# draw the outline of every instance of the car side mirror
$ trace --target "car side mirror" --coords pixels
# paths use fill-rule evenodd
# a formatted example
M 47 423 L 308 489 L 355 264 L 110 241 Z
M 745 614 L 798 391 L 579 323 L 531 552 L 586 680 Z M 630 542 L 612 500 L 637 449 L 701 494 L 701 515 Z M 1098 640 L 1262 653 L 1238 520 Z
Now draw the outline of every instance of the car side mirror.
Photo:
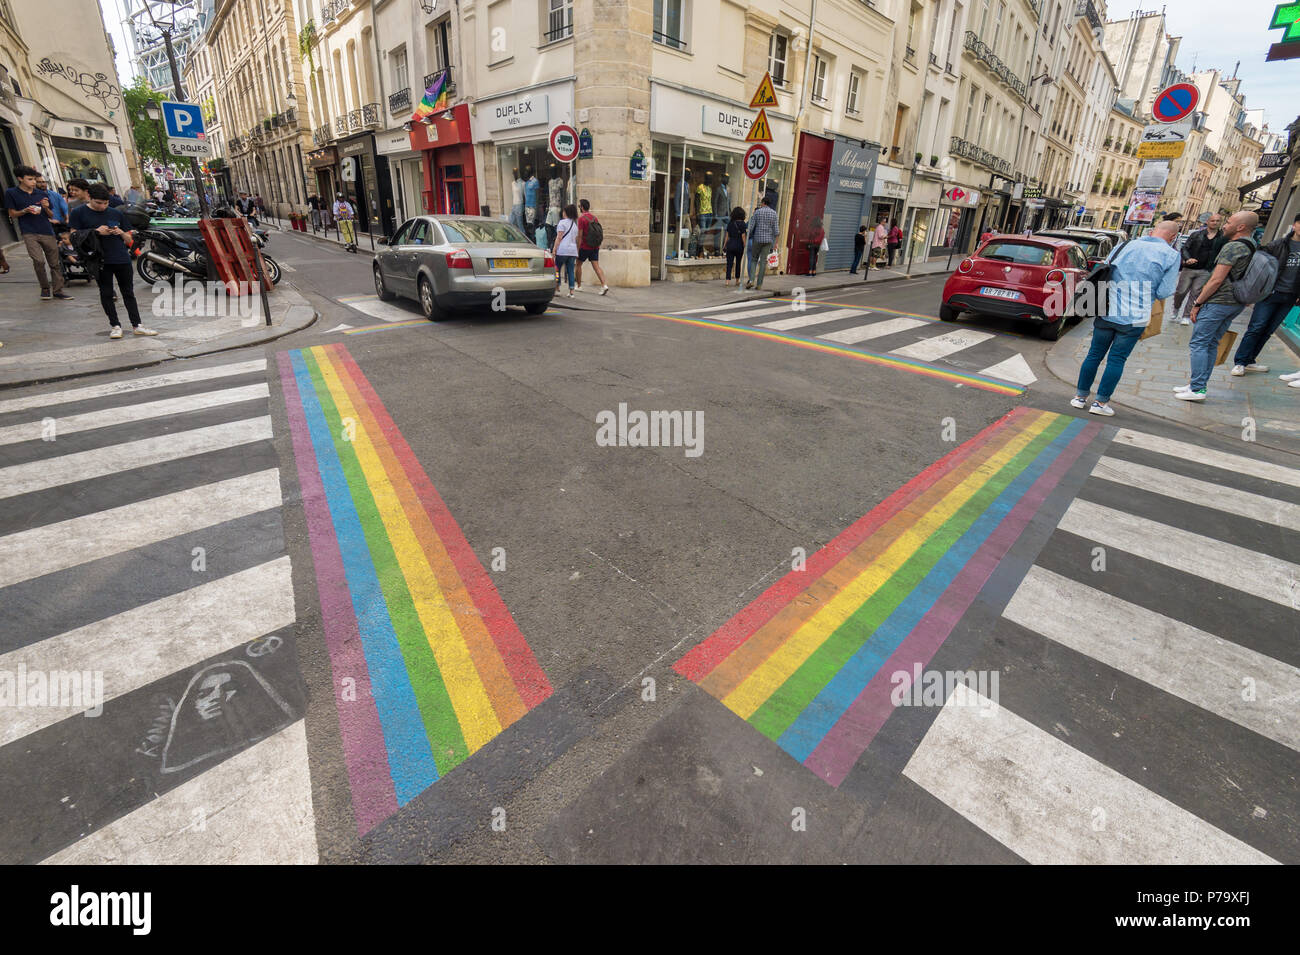
M 384 237 L 377 237 L 376 241 L 378 245 L 388 245 L 388 240 Z

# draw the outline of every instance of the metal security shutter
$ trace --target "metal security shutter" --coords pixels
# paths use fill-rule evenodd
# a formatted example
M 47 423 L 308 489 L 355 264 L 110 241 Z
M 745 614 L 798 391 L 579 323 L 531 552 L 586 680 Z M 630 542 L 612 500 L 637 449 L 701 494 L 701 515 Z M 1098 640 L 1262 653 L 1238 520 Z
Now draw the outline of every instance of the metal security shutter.
M 858 193 L 832 192 L 826 207 L 826 233 L 829 250 L 821 264 L 824 269 L 847 268 L 852 264 L 854 244 L 853 238 L 862 223 L 863 196 Z

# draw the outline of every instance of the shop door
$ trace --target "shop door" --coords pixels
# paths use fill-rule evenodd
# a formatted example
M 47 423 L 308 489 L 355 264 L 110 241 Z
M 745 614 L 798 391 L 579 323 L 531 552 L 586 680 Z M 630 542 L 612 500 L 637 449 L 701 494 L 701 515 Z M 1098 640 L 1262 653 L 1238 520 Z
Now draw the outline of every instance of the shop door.
M 456 164 L 438 168 L 438 187 L 437 198 L 439 214 L 462 215 L 466 213 L 463 165 Z
M 826 202 L 828 179 L 832 156 L 833 141 L 805 133 L 801 137 L 795 177 L 796 181 L 787 236 L 787 273 L 802 274 L 808 272 L 809 258 L 806 244 L 820 222 Z

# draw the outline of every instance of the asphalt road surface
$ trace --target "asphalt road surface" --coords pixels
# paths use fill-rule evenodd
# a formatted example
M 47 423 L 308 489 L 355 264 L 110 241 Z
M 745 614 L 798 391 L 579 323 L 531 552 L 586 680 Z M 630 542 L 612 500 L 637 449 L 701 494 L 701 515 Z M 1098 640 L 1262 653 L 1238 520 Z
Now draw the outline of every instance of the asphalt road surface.
M 267 346 L 120 374 L 0 393 L 0 676 L 15 674 L 0 714 L 0 860 L 171 862 L 1221 862 L 1300 861 L 1296 700 L 1300 691 L 1300 470 L 1288 456 L 1135 415 L 1102 420 L 1074 411 L 1041 362 L 1048 345 L 1011 324 L 937 321 L 940 277 L 666 316 L 555 310 L 534 318 L 516 310 L 426 323 L 411 303 L 379 303 L 370 284 L 369 259 L 291 235 L 275 236 L 276 256 L 322 315 L 314 328 Z

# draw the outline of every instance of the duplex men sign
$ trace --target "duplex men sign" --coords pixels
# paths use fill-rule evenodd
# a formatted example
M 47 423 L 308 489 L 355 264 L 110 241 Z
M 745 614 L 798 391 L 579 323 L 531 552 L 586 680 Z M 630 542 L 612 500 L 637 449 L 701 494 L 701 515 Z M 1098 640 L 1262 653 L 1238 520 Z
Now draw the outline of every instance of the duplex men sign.
M 488 109 L 487 126 L 490 131 L 498 131 L 538 125 L 549 124 L 549 102 L 547 94 L 533 94 L 487 106 L 480 105 L 479 109 Z
M 167 101 L 163 101 L 161 106 L 166 134 L 168 138 L 168 151 L 173 155 L 200 158 L 212 155 L 211 147 L 206 138 L 201 108 L 196 104 Z

